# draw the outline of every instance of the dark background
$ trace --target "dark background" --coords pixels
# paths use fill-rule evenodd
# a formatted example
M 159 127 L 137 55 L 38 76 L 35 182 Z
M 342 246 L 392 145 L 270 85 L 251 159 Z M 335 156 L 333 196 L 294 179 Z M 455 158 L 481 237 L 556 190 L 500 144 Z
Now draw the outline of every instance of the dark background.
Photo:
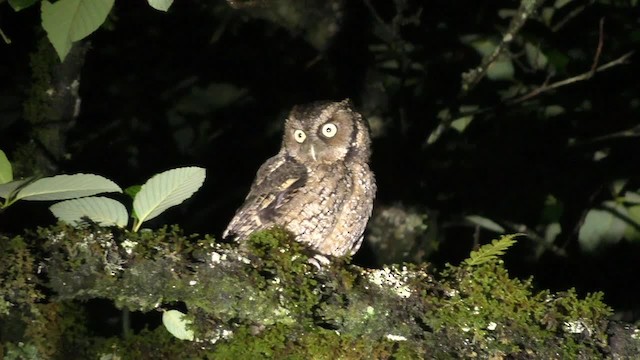
M 210 233 L 219 236 L 244 197 L 259 165 L 279 150 L 283 120 L 293 105 L 314 100 L 351 98 L 362 113 L 371 120 L 374 132 L 372 165 L 379 188 L 376 207 L 402 206 L 427 215 L 439 230 L 423 259 L 441 267 L 445 262 L 458 263 L 477 245 L 495 238 L 496 234 L 470 226 L 462 217 L 474 213 L 501 223 L 521 224 L 542 237 L 547 225 L 545 199 L 553 194 L 562 208 L 555 218 L 563 230 L 552 244 L 566 255 L 524 236 L 505 258 L 512 275 L 524 278 L 534 275 L 537 287 L 558 290 L 576 287 L 581 294 L 599 290 L 624 320 L 635 320 L 638 307 L 640 249 L 637 242 L 624 239 L 586 254 L 578 245 L 578 231 L 588 210 L 613 197 L 608 188 L 615 179 L 627 179 L 626 190 L 638 191 L 639 155 L 640 93 L 636 55 L 627 63 L 515 104 L 509 104 L 507 91 L 526 93 L 542 85 L 579 75 L 592 68 L 600 36 L 599 23 L 604 18 L 599 64 L 607 63 L 638 47 L 640 38 L 638 6 L 626 1 L 575 1 L 557 9 L 547 3 L 522 29 L 508 48 L 515 74 L 506 80 L 484 79 L 469 92 L 461 91 L 461 74 L 481 64 L 482 58 L 464 38 L 499 41 L 511 19 L 501 14 L 518 8 L 518 2 L 472 1 L 289 1 L 242 2 L 235 8 L 222 1 L 176 1 L 167 14 L 152 9 L 143 1 L 118 1 L 104 27 L 88 37 L 90 44 L 81 73 L 81 113 L 67 135 L 67 156 L 56 161 L 58 173 L 95 173 L 108 177 L 123 187 L 141 183 L 154 174 L 172 168 L 191 165 L 207 167 L 207 181 L 193 198 L 146 225 L 152 227 L 178 222 L 187 232 Z M 34 141 L 33 126 L 24 120 L 23 107 L 32 84 L 30 58 L 43 34 L 37 6 L 15 14 L 6 3 L 0 4 L 0 26 L 13 42 L 1 45 L 0 79 L 0 147 L 10 158 L 23 145 Z M 44 203 L 18 203 L 0 215 L 1 230 L 14 233 L 55 222 Z M 482 110 L 462 133 L 448 128 L 435 143 L 427 144 L 430 133 L 440 125 L 439 113 L 448 108 L 455 115 L 461 105 L 476 105 Z M 531 43 L 550 58 L 548 67 L 537 69 L 527 63 L 523 44 Z M 354 261 L 367 266 L 378 266 L 380 262 L 367 242 Z M 562 106 L 564 113 L 552 116 L 544 111 L 550 106 Z M 554 12 L 548 24 L 542 17 L 544 7 Z M 595 162 L 595 153 L 604 152 L 607 156 Z

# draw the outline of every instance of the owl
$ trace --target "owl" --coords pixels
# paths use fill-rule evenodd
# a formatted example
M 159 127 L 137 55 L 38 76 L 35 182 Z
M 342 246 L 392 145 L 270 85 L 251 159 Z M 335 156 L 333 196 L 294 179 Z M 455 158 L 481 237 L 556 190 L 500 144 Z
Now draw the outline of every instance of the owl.
M 276 225 L 283 227 L 294 235 L 295 239 L 319 254 L 337 257 L 354 254 L 361 246 L 366 224 L 371 215 L 376 189 L 374 175 L 369 167 L 370 149 L 370 137 L 368 124 L 347 99 L 340 102 L 318 102 L 294 107 L 285 122 L 283 139 L 280 151 L 261 166 L 243 204 L 237 211 L 223 235 L 241 241 L 257 230 L 267 229 Z

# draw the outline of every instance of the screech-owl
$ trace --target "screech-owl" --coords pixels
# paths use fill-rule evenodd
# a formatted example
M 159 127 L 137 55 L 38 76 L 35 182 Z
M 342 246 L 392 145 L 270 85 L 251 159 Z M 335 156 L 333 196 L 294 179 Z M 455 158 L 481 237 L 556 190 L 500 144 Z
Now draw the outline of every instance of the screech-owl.
M 340 102 L 318 102 L 294 107 L 285 122 L 282 146 L 278 154 L 266 161 L 259 169 L 244 203 L 238 210 L 222 236 L 242 241 L 255 231 L 279 225 L 291 232 L 297 240 L 320 254 L 339 257 L 353 254 L 360 248 L 366 224 L 371 215 L 376 189 L 374 176 L 368 165 L 370 156 L 370 139 L 368 123 L 353 108 L 348 98 Z

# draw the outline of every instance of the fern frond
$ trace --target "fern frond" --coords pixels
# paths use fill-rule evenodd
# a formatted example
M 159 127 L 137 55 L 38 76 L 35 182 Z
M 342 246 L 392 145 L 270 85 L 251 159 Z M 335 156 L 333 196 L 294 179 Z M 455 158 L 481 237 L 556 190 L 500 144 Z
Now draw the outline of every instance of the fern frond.
M 516 242 L 515 237 L 521 234 L 512 234 L 510 235 L 505 235 L 498 239 L 492 241 L 491 244 L 482 245 L 477 251 L 472 251 L 469 258 L 464 261 L 464 264 L 468 266 L 478 266 L 494 260 L 505 253 L 506 250 Z

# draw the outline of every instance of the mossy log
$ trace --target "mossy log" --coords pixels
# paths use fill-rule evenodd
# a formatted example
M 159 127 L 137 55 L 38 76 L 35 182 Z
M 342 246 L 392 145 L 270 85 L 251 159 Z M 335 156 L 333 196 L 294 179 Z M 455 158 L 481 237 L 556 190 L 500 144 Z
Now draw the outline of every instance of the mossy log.
M 75 357 L 108 359 L 241 358 L 348 359 L 427 358 L 558 359 L 631 358 L 640 352 L 640 343 L 633 327 L 609 321 L 610 310 L 601 300 L 602 294 L 591 294 L 580 300 L 572 289 L 563 293 L 535 292 L 530 282 L 510 278 L 499 257 L 489 256 L 483 261 L 467 262 L 434 274 L 427 266 L 403 265 L 368 270 L 337 259 L 319 269 L 309 258 L 307 251 L 284 231 L 275 229 L 255 234 L 245 246 L 217 243 L 210 237 L 186 236 L 176 227 L 137 233 L 93 227 L 77 229 L 61 225 L 16 238 L 0 238 L 0 349 L 6 358 L 46 358 Z M 108 299 L 118 308 L 147 313 L 174 308 L 186 308 L 195 336 L 195 341 L 183 341 L 172 337 L 163 326 L 122 337 L 101 337 L 91 333 L 84 324 L 91 315 L 79 310 L 81 300 Z

